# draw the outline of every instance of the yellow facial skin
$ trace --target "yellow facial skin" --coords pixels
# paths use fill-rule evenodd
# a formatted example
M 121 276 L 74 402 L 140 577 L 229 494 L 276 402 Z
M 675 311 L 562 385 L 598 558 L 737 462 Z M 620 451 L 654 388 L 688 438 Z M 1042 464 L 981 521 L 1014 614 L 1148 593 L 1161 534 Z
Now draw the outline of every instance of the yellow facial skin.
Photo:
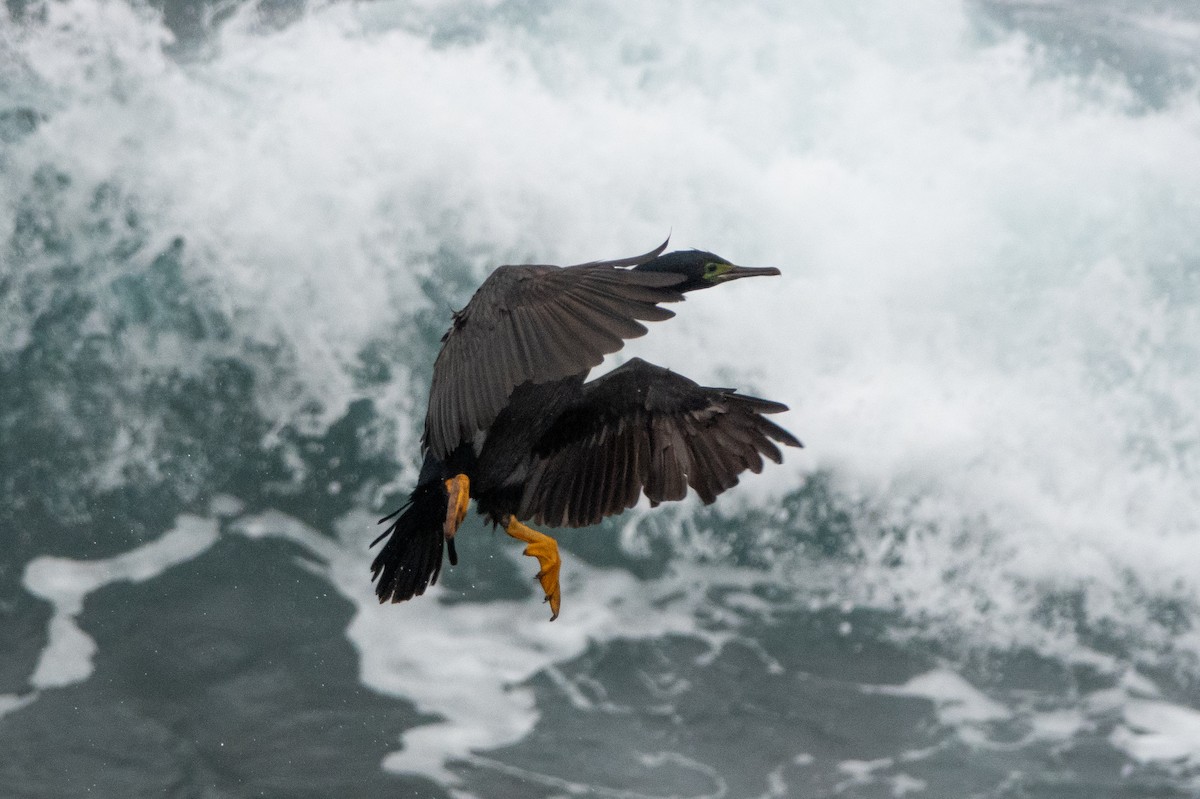
M 706 281 L 717 283 L 721 281 L 723 276 L 733 268 L 733 264 L 724 262 L 707 262 L 705 266 L 703 277 Z

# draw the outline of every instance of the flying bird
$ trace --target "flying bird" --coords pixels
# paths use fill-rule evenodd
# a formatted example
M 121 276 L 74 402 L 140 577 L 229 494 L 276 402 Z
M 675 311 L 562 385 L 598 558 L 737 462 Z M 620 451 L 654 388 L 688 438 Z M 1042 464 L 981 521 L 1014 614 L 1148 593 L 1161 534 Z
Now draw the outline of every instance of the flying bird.
M 648 332 L 643 322 L 667 320 L 675 314 L 661 305 L 681 301 L 686 293 L 753 276 L 779 275 L 779 269 L 739 267 L 708 251 L 686 250 L 662 254 L 668 243 L 640 256 L 568 266 L 509 265 L 496 268 L 453 319 L 435 363 L 422 442 L 424 460 L 416 488 L 405 505 L 380 521 L 393 522 L 373 544 L 389 538 L 370 567 L 380 602 L 409 600 L 437 581 L 445 548 L 452 566 L 458 562 L 454 538 L 473 498 L 479 513 L 527 545 L 523 553 L 539 561 L 538 578 L 555 619 L 561 610 L 560 559 L 556 540 L 524 523 L 555 527 L 585 527 L 636 505 L 643 493 L 653 505 L 684 498 L 690 486 L 706 505 L 736 484 L 742 471 L 761 472 L 764 457 L 782 463 L 778 444 L 800 448 L 802 442 L 765 416 L 787 410 L 783 404 L 740 394 L 734 389 L 705 387 L 683 376 L 636 358 L 594 380 L 586 381 L 589 371 L 628 340 Z

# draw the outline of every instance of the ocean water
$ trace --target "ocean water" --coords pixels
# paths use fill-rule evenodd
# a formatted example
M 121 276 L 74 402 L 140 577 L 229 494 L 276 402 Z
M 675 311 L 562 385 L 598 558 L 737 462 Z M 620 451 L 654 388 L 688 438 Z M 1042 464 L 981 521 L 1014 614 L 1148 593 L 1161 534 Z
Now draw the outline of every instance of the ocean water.
M 552 3 L 529 0 L 219 3 L 8 0 L 0 21 L 0 797 L 1086 797 L 1200 797 L 1200 12 L 1192 2 L 778 2 Z M 709 384 L 732 385 L 791 405 L 781 421 L 808 445 L 717 500 L 635 510 L 591 530 L 563 531 L 563 615 L 552 624 L 518 544 L 472 516 L 458 538 L 461 562 L 415 602 L 378 606 L 368 577 L 375 523 L 413 484 L 429 369 L 450 314 L 499 263 L 582 261 L 644 252 L 670 233 L 673 246 L 711 249 L 740 264 L 779 266 L 783 276 L 691 295 L 675 317 L 609 360 L 639 355 Z

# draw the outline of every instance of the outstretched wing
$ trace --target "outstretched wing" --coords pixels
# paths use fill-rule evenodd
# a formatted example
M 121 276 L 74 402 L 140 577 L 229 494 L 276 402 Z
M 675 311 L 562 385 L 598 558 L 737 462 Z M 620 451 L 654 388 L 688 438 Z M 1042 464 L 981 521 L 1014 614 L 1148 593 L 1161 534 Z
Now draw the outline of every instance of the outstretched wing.
M 584 397 L 575 407 L 563 414 L 535 447 L 535 463 L 523 494 L 519 517 L 552 526 L 588 526 L 636 504 L 643 491 L 653 504 L 684 498 L 690 485 L 707 505 L 737 482 L 742 471 L 761 472 L 764 456 L 778 463 L 783 459 L 775 442 L 800 448 L 802 442 L 763 415 L 786 411 L 786 405 L 739 394 L 730 389 L 704 387 L 685 377 L 635 358 L 620 368 L 584 386 Z
M 445 459 L 460 443 L 491 425 L 515 387 L 528 381 L 547 382 L 587 371 L 623 345 L 623 340 L 643 335 L 648 331 L 639 321 L 662 321 L 675 315 L 657 304 L 683 300 L 682 294 L 671 287 L 683 282 L 683 275 L 622 269 L 650 261 L 665 248 L 666 242 L 651 252 L 630 258 L 565 267 L 542 265 L 501 266 L 480 287 L 464 309 L 456 313 L 435 364 L 423 442 L 435 457 Z

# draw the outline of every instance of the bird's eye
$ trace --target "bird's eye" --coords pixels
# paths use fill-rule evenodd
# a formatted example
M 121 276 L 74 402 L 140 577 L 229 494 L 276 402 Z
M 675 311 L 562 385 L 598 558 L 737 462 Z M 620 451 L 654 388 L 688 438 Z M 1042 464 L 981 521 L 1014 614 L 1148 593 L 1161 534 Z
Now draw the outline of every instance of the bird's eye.
M 719 278 L 729 269 L 729 264 L 718 262 L 710 262 L 705 263 L 703 274 L 704 279 L 715 282 Z

